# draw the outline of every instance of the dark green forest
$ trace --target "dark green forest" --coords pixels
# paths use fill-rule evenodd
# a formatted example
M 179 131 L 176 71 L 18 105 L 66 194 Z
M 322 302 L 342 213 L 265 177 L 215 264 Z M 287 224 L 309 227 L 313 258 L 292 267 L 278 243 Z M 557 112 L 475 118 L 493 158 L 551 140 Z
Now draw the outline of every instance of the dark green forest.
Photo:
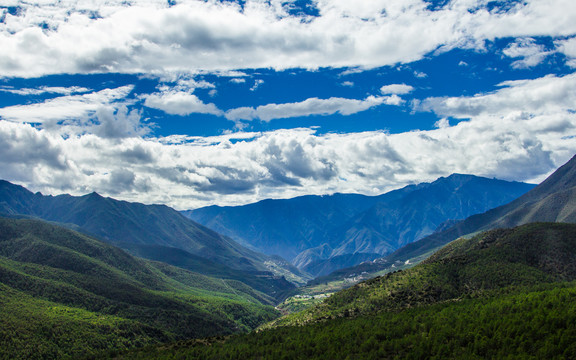
M 561 283 L 545 286 L 522 288 L 511 288 L 480 298 L 455 301 L 407 309 L 400 312 L 387 312 L 372 316 L 332 319 L 303 326 L 288 326 L 233 337 L 225 341 L 221 340 L 180 342 L 172 345 L 148 348 L 124 355 L 122 359 L 305 359 L 495 359 L 568 359 L 576 357 L 576 283 Z
M 249 331 L 278 316 L 278 312 L 271 306 L 273 299 L 238 281 L 212 278 L 171 266 L 132 257 L 122 250 L 76 232 L 40 221 L 5 219 L 0 218 L 0 358 L 74 358 L 97 354 L 105 350 L 121 350 L 157 343 Z

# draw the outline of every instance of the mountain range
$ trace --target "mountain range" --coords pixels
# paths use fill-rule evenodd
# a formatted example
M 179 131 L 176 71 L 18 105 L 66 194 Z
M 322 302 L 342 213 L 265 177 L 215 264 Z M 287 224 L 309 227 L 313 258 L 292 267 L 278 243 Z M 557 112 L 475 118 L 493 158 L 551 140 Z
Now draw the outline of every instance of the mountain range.
M 482 231 L 499 228 L 508 228 L 534 222 L 559 222 L 576 223 L 576 155 L 552 174 L 543 182 L 522 196 L 506 204 L 479 214 L 473 215 L 455 224 L 403 247 L 388 256 L 348 268 L 338 270 L 329 275 L 315 279 L 312 283 L 320 283 L 348 277 L 352 275 L 361 273 L 374 274 L 384 271 L 389 271 L 392 266 L 397 266 L 407 261 L 414 263 L 426 258 L 446 244 L 462 236 L 469 236 Z
M 511 201 L 534 187 L 534 185 L 458 174 L 431 182 L 413 185 L 378 196 L 373 197 L 354 194 L 336 194 L 328 196 L 307 196 L 284 200 L 267 200 L 243 206 L 229 207 L 214 206 L 183 212 L 186 216 L 218 232 L 229 236 L 243 245 L 267 254 L 277 254 L 290 261 L 298 268 L 315 276 L 322 275 L 369 260 L 379 258 L 405 245 L 430 234 L 454 220 L 465 218 Z
M 435 217 L 445 206 L 458 209 L 473 208 L 476 202 L 454 194 L 474 194 L 478 198 L 487 192 L 477 184 L 494 180 L 458 175 L 398 190 L 380 197 L 388 200 L 367 204 L 362 196 L 350 196 L 358 215 L 340 223 L 339 229 L 351 229 L 350 224 L 360 224 L 366 229 L 394 229 L 388 222 L 374 223 L 367 214 L 394 215 L 399 222 L 408 217 L 420 224 L 438 223 L 433 234 L 408 244 L 388 256 L 347 270 L 369 270 L 371 275 L 383 274 L 326 297 L 307 309 L 278 319 L 279 312 L 271 306 L 284 298 L 293 287 L 283 276 L 274 276 L 270 271 L 292 271 L 283 259 L 260 254 L 190 220 L 172 209 L 117 201 L 96 195 L 47 197 L 6 182 L 0 183 L 0 318 L 0 357 L 17 358 L 113 357 L 120 358 L 336 358 L 343 354 L 359 358 L 503 358 L 507 357 L 568 358 L 576 351 L 576 304 L 576 224 L 565 223 L 576 222 L 576 156 L 539 185 L 509 203 L 462 220 Z M 145 236 L 148 226 L 156 235 L 193 229 L 188 236 L 162 239 Z M 187 339 L 248 331 L 259 327 L 260 331 L 238 336 L 196 340 Z M 210 247 L 212 241 L 226 253 L 215 255 Z M 497 192 L 513 185 L 498 181 Z M 418 202 L 427 214 L 412 210 Z M 332 256 L 333 262 L 346 258 L 346 254 Z M 317 204 L 318 198 L 311 197 L 304 200 Z M 349 196 L 340 195 L 341 206 Z M 398 270 L 397 264 L 406 264 L 406 269 Z M 138 258 L 114 245 L 122 246 Z M 411 227 L 406 233 L 419 233 Z
M 516 228 L 491 230 L 469 238 L 462 238 L 447 245 L 427 260 L 407 270 L 401 270 L 371 279 L 334 294 L 312 308 L 279 319 L 265 325 L 256 332 L 231 337 L 223 341 L 188 341 L 170 346 L 154 347 L 128 353 L 120 359 L 176 359 L 260 358 L 279 359 L 288 358 L 331 359 L 338 358 L 385 359 L 456 358 L 461 359 L 505 358 L 570 359 L 576 352 L 576 302 L 576 224 L 531 223 Z
M 382 274 L 333 294 L 314 306 L 268 323 L 257 332 L 206 345 L 191 342 L 169 350 L 159 350 L 152 358 L 176 357 L 217 358 L 233 354 L 241 359 L 262 356 L 269 358 L 297 357 L 304 353 L 307 358 L 336 358 L 341 354 L 359 358 L 570 358 L 576 353 L 576 330 L 573 326 L 576 310 L 576 230 L 575 218 L 576 202 L 576 156 L 533 189 L 510 203 L 455 223 L 430 236 L 404 247 L 376 265 L 386 264 Z M 412 259 L 425 260 L 404 270 L 397 270 L 390 266 Z M 135 353 L 127 359 L 152 354 L 145 351 Z M 373 263 L 362 264 L 367 271 Z M 357 272 L 362 266 L 351 269 Z
M 389 261 L 405 260 L 419 256 L 439 248 L 456 238 L 481 231 L 498 228 L 508 228 L 534 222 L 559 222 L 576 223 L 576 155 L 536 187 L 522 196 L 504 205 L 470 217 L 443 231 L 422 239 L 399 250 L 390 256 Z
M 185 217 L 174 209 L 161 205 L 147 205 L 122 201 L 103 197 L 96 193 L 78 197 L 69 195 L 45 196 L 40 193 L 33 193 L 23 187 L 4 181 L 0 181 L 0 215 L 41 219 L 64 225 L 125 249 L 135 255 L 176 265 L 198 273 L 243 281 L 261 291 L 280 297 L 283 292 L 295 287 L 283 277 L 298 283 L 306 280 L 297 269 L 284 261 L 246 248 L 228 237 L 219 234 Z

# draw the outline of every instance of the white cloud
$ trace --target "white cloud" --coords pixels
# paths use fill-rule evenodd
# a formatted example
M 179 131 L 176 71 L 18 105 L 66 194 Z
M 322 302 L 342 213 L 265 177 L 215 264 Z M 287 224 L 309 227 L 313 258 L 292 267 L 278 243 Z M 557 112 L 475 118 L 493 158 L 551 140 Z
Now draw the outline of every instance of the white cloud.
M 429 98 L 416 105 L 417 110 L 433 111 L 441 117 L 434 130 L 391 134 L 380 132 L 317 135 L 312 129 L 281 130 L 264 133 L 238 133 L 206 138 L 177 135 L 159 139 L 142 137 L 149 130 L 137 111 L 125 107 L 131 86 L 94 92 L 81 88 L 0 89 L 22 95 L 50 93 L 66 95 L 35 104 L 0 108 L 0 177 L 20 182 L 44 193 L 70 192 L 79 195 L 93 190 L 127 200 L 167 204 L 183 209 L 215 203 L 223 205 L 242 204 L 267 198 L 338 192 L 379 193 L 412 183 L 431 180 L 455 172 L 536 181 L 576 153 L 576 74 L 566 76 L 504 82 L 496 92 L 467 97 Z M 556 51 L 563 53 L 574 67 L 576 56 L 576 10 L 571 0 L 521 1 L 508 12 L 487 11 L 484 0 L 453 0 L 437 11 L 428 10 L 428 3 L 420 0 L 380 0 L 357 2 L 346 0 L 317 0 L 320 17 L 297 17 L 288 15 L 280 1 L 247 0 L 244 10 L 231 2 L 209 1 L 183 1 L 169 8 L 164 0 L 56 2 L 33 0 L 18 3 L 22 11 L 17 15 L 7 14 L 0 26 L 0 76 L 36 77 L 46 74 L 116 72 L 158 77 L 163 83 L 156 93 L 144 96 L 144 105 L 173 114 L 209 113 L 237 121 L 258 119 L 264 121 L 301 116 L 338 114 L 349 115 L 385 104 L 400 105 L 405 102 L 398 96 L 414 90 L 407 84 L 384 85 L 379 96 L 369 96 L 363 99 L 329 98 L 310 98 L 300 102 L 236 108 L 225 113 L 193 94 L 199 87 L 215 95 L 215 84 L 193 78 L 199 74 L 214 74 L 240 82 L 249 76 L 237 69 L 266 68 L 270 69 L 345 67 L 344 76 L 367 69 L 419 60 L 431 52 L 438 53 L 457 47 L 482 49 L 485 40 L 507 37 L 522 38 L 505 50 L 506 55 L 517 59 L 516 66 L 533 66 L 543 60 L 546 50 L 531 40 L 532 36 L 569 37 L 555 42 Z M 415 71 L 413 76 L 422 78 L 428 75 Z M 448 119 L 464 119 L 457 123 Z
M 376 97 L 377 96 L 370 96 L 363 100 L 350 99 L 334 97 L 328 99 L 310 98 L 303 101 L 295 103 L 273 104 L 262 105 L 256 108 L 244 107 L 234 109 L 227 111 L 225 115 L 227 119 L 235 121 L 242 120 L 250 120 L 259 119 L 263 121 L 270 121 L 275 119 L 279 119 L 315 115 L 330 115 L 338 113 L 342 115 L 349 115 L 370 109 L 371 108 L 385 104 L 390 105 L 399 105 L 403 102 L 397 95 Z
M 434 130 L 389 134 L 380 131 L 359 133 L 318 135 L 311 129 L 280 130 L 263 133 L 235 133 L 207 138 L 176 135 L 159 139 L 128 136 L 138 124 L 138 115 L 121 108 L 114 115 L 117 119 L 134 126 L 121 137 L 106 136 L 105 128 L 69 137 L 21 123 L 0 121 L 0 168 L 0 178 L 16 181 L 45 193 L 67 193 L 82 194 L 93 190 L 127 200 L 151 203 L 164 203 L 182 209 L 212 204 L 229 205 L 249 203 L 266 198 L 284 198 L 307 194 L 320 194 L 340 192 L 380 193 L 412 183 L 428 181 L 456 172 L 523 181 L 538 181 L 576 153 L 576 75 L 505 82 L 502 88 L 493 94 L 481 94 L 467 98 L 429 99 L 424 102 L 428 109 L 447 116 L 467 119 L 451 126 L 447 118 L 440 120 Z M 542 102 L 529 106 L 520 98 Z M 105 114 L 99 116 L 101 124 L 106 121 Z M 108 134 L 123 134 L 118 129 Z
M 507 56 L 513 58 L 522 58 L 512 63 L 513 68 L 528 68 L 536 66 L 543 62 L 546 57 L 554 52 L 548 51 L 542 44 L 537 44 L 535 40 L 531 38 L 522 38 L 518 39 L 503 50 L 503 53 Z
M 414 89 L 412 86 L 404 84 L 391 84 L 389 85 L 385 85 L 380 88 L 380 92 L 385 95 L 391 94 L 395 94 L 400 95 L 407 94 L 413 91 Z
M 576 69 L 576 37 L 573 37 L 565 40 L 559 40 L 555 42 L 558 51 L 564 54 L 568 59 L 568 65 Z
M 212 103 L 207 104 L 201 101 L 196 95 L 186 92 L 175 90 L 166 90 L 159 93 L 155 93 L 144 96 L 145 100 L 144 105 L 148 107 L 161 110 L 169 114 L 179 115 L 183 116 L 195 113 L 221 115 L 224 113 L 220 110 Z
M 0 108 L 0 118 L 6 120 L 17 122 L 40 123 L 45 123 L 58 122 L 66 120 L 81 120 L 86 118 L 93 114 L 100 108 L 127 97 L 133 89 L 132 85 L 111 89 L 106 89 L 96 92 L 86 94 L 63 96 L 47 100 L 43 102 L 29 105 L 19 105 Z
M 52 87 L 45 86 L 38 88 L 23 88 L 17 89 L 9 87 L 0 87 L 0 92 L 5 92 L 25 96 L 36 95 L 40 95 L 49 93 L 68 95 L 88 92 L 92 90 L 87 88 L 78 86 L 66 87 Z
M 255 80 L 254 84 L 250 89 L 250 91 L 256 91 L 260 86 L 264 84 L 264 80 L 258 79 L 256 80 Z
M 551 113 L 568 111 L 574 109 L 576 102 L 576 73 L 560 77 L 551 75 L 533 80 L 506 81 L 499 85 L 503 88 L 491 94 L 480 94 L 473 97 L 428 98 L 416 107 L 420 110 L 433 111 L 442 116 L 448 116 L 458 118 L 469 118 L 481 115 L 496 115 L 503 116 L 509 113 L 519 111 L 529 114 L 536 114 L 541 115 Z
M 319 194 L 337 192 L 356 192 L 376 194 L 415 182 L 427 181 L 456 172 L 519 180 L 539 179 L 544 174 L 568 159 L 576 150 L 573 140 L 561 138 L 567 133 L 576 133 L 574 114 L 561 117 L 524 119 L 512 116 L 506 118 L 484 117 L 435 130 L 390 135 L 383 132 L 315 135 L 313 131 L 304 129 L 282 130 L 260 134 L 250 134 L 247 139 L 231 142 L 226 137 L 209 141 L 189 139 L 165 141 L 138 138 L 106 139 L 89 134 L 64 140 L 25 124 L 0 122 L 0 138 L 20 139 L 21 148 L 0 148 L 0 177 L 21 182 L 45 193 L 71 192 L 78 195 L 93 190 L 123 199 L 151 203 L 164 203 L 182 209 L 212 204 L 229 205 L 252 202 L 266 198 L 284 198 L 307 194 Z M 545 128 L 555 122 L 564 123 L 564 130 L 560 133 Z M 113 190 L 114 181 L 121 181 L 125 188 Z
M 120 107 L 116 109 L 109 107 L 102 107 L 97 110 L 96 115 L 97 121 L 85 129 L 101 137 L 110 139 L 142 136 L 148 134 L 149 130 L 148 125 L 142 123 L 140 113 L 136 110 L 129 111 L 126 106 L 121 105 Z
M 436 127 L 441 129 L 448 128 L 450 125 L 449 121 L 447 118 L 443 118 L 439 120 L 433 125 Z
M 304 18 L 289 15 L 279 2 L 247 1 L 243 8 L 232 2 L 208 1 L 184 1 L 169 7 L 166 1 L 154 0 L 76 2 L 69 0 L 48 3 L 38 0 L 18 3 L 21 10 L 16 16 L 7 13 L 0 27 L 0 76 L 38 77 L 47 74 L 112 72 L 162 75 L 168 73 L 226 72 L 252 68 L 271 68 L 275 69 L 336 67 L 371 68 L 415 61 L 440 48 L 469 47 L 481 48 L 485 40 L 508 37 L 569 36 L 576 34 L 575 9 L 571 0 L 529 0 L 516 4 L 508 12 L 488 11 L 485 1 L 461 0 L 450 2 L 440 10 L 429 10 L 427 1 L 419 0 L 353 2 L 341 0 L 321 0 L 314 2 L 321 16 Z

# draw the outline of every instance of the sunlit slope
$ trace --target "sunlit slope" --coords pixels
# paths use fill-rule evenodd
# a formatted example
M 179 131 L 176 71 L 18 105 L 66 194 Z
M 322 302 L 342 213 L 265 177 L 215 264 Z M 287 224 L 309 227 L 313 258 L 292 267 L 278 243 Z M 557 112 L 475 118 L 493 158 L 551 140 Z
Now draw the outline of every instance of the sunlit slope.
M 346 317 L 373 314 L 385 311 L 396 311 L 402 309 L 479 296 L 486 292 L 512 286 L 527 286 L 560 281 L 576 280 L 576 225 L 555 223 L 534 223 L 511 229 L 502 229 L 485 232 L 470 239 L 460 239 L 447 245 L 427 260 L 411 269 L 395 272 L 360 283 L 350 288 L 334 294 L 321 304 L 304 312 L 291 315 L 279 321 L 280 324 L 299 324 L 313 322 L 328 318 Z
M 215 279 L 161 263 L 155 263 L 136 258 L 117 248 L 73 231 L 39 221 L 0 218 L 0 296 L 3 304 L 0 308 L 3 345 L 0 350 L 2 356 L 23 357 L 28 347 L 38 348 L 37 354 L 88 354 L 98 350 L 120 348 L 165 341 L 232 333 L 251 329 L 277 316 L 273 308 L 264 304 L 273 304 L 272 298 L 249 287 L 239 281 Z M 43 329 L 55 324 L 59 324 L 55 333 Z

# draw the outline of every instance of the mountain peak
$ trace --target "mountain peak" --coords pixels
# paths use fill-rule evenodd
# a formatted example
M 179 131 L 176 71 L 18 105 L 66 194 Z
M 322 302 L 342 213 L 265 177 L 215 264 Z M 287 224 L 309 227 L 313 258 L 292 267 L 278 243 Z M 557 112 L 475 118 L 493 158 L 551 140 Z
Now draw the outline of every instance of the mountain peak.
M 508 228 L 532 222 L 576 222 L 576 214 L 573 205 L 576 200 L 576 155 L 569 160 L 569 161 L 559 168 L 543 182 L 525 194 L 510 203 L 493 209 L 482 214 L 475 215 L 468 218 L 443 232 L 433 234 L 416 242 L 409 244 L 386 258 L 390 261 L 411 259 L 432 251 L 459 237 L 481 231 L 497 228 Z
M 86 195 L 86 197 L 93 198 L 104 198 L 101 195 L 94 191 Z

